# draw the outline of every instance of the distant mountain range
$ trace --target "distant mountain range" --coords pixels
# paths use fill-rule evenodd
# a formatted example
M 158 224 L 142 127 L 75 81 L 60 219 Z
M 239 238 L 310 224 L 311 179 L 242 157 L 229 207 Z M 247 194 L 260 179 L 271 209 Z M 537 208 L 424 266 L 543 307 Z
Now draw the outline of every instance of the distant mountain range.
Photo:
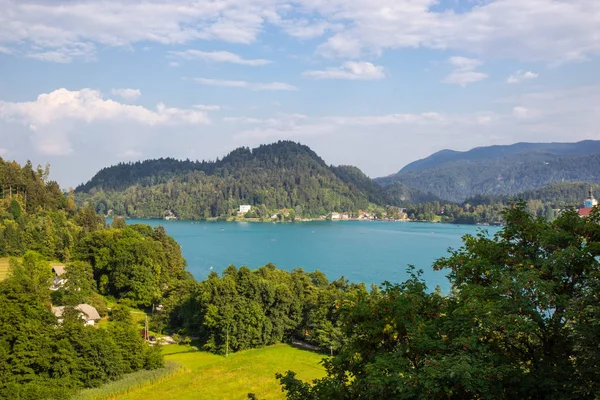
M 462 203 L 465 199 L 479 195 L 514 195 L 539 188 L 555 182 L 593 182 L 600 183 L 600 141 L 589 140 L 576 143 L 518 143 L 514 145 L 481 147 L 464 152 L 443 150 L 423 159 L 410 163 L 395 174 L 374 180 L 385 187 L 399 183 L 423 193 L 430 193 L 444 200 Z
M 390 185 L 388 189 L 380 186 L 355 167 L 347 166 L 329 167 L 316 153 L 306 146 L 288 141 L 282 141 L 253 149 L 245 148 L 236 149 L 222 159 L 212 162 L 168 159 L 159 159 L 133 163 L 125 163 L 102 169 L 88 182 L 76 188 L 79 200 L 92 200 L 99 212 L 111 210 L 116 214 L 144 218 L 158 218 L 172 212 L 178 217 L 186 219 L 198 219 L 233 216 L 242 204 L 252 205 L 258 218 L 268 218 L 271 212 L 283 209 L 293 210 L 297 217 L 313 217 L 335 212 L 366 210 L 373 206 L 399 205 L 435 197 L 400 185 Z

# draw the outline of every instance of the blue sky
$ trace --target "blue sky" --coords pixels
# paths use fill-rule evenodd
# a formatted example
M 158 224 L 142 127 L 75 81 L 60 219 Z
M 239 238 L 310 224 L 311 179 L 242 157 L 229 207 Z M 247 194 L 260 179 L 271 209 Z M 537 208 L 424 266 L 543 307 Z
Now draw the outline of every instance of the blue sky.
M 240 146 L 254 146 L 287 138 L 309 145 L 330 164 L 354 164 L 373 177 L 391 174 L 409 162 L 445 148 L 460 150 L 493 144 L 600 139 L 600 2 L 593 0 L 297 0 L 0 0 L 0 157 L 52 165 L 52 177 L 65 186 L 74 186 L 89 179 L 100 168 L 120 162 L 159 157 L 215 159 Z

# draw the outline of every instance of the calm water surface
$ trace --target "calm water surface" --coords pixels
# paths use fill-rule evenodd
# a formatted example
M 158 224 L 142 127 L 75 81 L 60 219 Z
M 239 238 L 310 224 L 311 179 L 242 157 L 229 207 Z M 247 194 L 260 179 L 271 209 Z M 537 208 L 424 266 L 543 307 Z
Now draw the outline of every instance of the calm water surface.
M 479 228 L 475 226 L 425 223 L 406 223 L 362 221 L 283 223 L 205 222 L 149 220 L 129 220 L 128 224 L 140 222 L 154 226 L 163 225 L 182 247 L 182 251 L 188 263 L 188 270 L 199 280 L 204 279 L 212 269 L 219 273 L 230 264 L 255 268 L 272 261 L 278 268 L 289 270 L 300 267 L 308 271 L 321 270 L 331 280 L 344 276 L 351 281 L 380 284 L 384 281 L 401 282 L 407 278 L 406 266 L 410 264 L 424 270 L 424 278 L 429 288 L 433 290 L 437 284 L 446 292 L 449 288 L 445 271 L 433 271 L 432 266 L 433 261 L 446 255 L 449 247 L 460 248 L 462 235 L 476 233 Z M 497 227 L 485 227 L 491 235 L 497 231 Z

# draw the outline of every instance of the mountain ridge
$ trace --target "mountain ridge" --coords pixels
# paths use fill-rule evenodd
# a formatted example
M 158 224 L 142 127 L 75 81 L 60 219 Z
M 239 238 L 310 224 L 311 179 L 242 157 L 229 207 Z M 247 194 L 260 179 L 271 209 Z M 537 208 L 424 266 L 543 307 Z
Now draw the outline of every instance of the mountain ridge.
M 481 147 L 464 152 L 456 152 L 444 150 L 424 159 L 418 160 L 406 166 L 398 173 L 374 180 L 385 187 L 397 182 L 426 193 L 431 193 L 446 201 L 461 202 L 470 197 L 481 195 L 513 195 L 542 187 L 555 182 L 568 181 L 582 181 L 600 183 L 600 141 L 589 140 L 573 143 L 517 143 L 513 145 Z
M 158 218 L 170 212 L 183 219 L 199 219 L 234 216 L 239 205 L 248 204 L 255 207 L 258 218 L 269 218 L 271 212 L 284 209 L 293 209 L 297 216 L 315 217 L 333 212 L 356 212 L 376 206 L 398 205 L 409 201 L 412 195 L 419 197 L 421 193 L 407 188 L 402 201 L 393 197 L 356 167 L 348 166 L 329 166 L 308 146 L 289 141 L 280 141 L 251 149 L 246 147 L 237 148 L 221 159 L 213 161 L 195 161 L 166 158 L 129 163 L 122 163 L 102 169 L 87 182 L 78 186 L 76 190 L 80 200 L 91 200 L 99 212 L 113 211 L 119 215 L 144 218 Z

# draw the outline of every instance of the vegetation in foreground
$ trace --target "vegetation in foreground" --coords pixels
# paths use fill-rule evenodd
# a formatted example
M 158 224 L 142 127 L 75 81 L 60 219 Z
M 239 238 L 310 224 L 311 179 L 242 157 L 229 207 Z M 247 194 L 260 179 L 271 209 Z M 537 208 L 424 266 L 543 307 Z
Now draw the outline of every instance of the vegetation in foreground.
M 292 371 L 279 376 L 289 399 L 540 399 L 600 399 L 600 208 L 596 207 L 589 218 L 582 218 L 573 210 L 564 212 L 552 223 L 530 216 L 522 202 L 506 212 L 507 226 L 492 238 L 483 233 L 465 236 L 463 247 L 436 262 L 435 268 L 447 270 L 454 289 L 449 297 L 428 290 L 416 271 L 410 280 L 400 284 L 385 283 L 382 289 L 347 297 L 341 310 L 339 319 L 344 341 L 338 354 L 326 363 L 327 376 L 311 385 L 296 377 Z
M 165 345 L 165 358 L 168 362 L 173 361 L 183 365 L 184 372 L 165 379 L 157 384 L 132 391 L 127 395 L 119 397 L 119 400 L 183 400 L 244 399 L 249 392 L 265 399 L 284 399 L 285 396 L 275 377 L 276 373 L 285 371 L 290 368 L 294 368 L 301 379 L 311 380 L 323 377 L 326 372 L 320 362 L 323 356 L 319 354 L 294 348 L 287 345 L 277 345 L 239 352 L 226 357 L 199 351 L 189 346 Z
M 96 388 L 84 389 L 72 397 L 71 400 L 103 400 L 112 399 L 146 387 L 156 385 L 165 380 L 179 373 L 183 372 L 181 364 L 172 361 L 168 361 L 163 368 L 151 370 L 142 370 L 125 375 L 123 378 Z

